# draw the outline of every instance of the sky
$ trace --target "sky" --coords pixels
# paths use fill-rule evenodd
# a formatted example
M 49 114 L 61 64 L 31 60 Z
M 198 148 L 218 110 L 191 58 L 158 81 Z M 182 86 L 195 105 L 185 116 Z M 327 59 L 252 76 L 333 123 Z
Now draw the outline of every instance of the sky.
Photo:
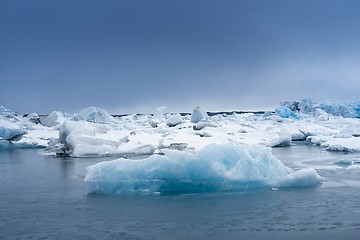
M 151 113 L 159 106 L 166 106 L 170 112 L 191 112 L 194 107 L 199 106 L 208 111 L 257 110 L 272 110 L 282 101 L 310 98 L 317 102 L 332 100 L 360 100 L 360 1 L 355 0 L 115 0 L 0 0 L 0 105 L 20 113 L 30 113 L 47 114 L 54 110 L 75 113 L 89 106 L 100 107 L 112 114 L 139 113 Z

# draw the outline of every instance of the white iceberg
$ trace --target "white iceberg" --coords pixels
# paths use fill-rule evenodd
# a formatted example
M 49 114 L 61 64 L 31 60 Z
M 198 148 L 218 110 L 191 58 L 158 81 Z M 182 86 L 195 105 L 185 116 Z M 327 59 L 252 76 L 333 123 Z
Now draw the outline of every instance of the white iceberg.
M 1 119 L 0 120 L 0 140 L 15 141 L 19 141 L 26 132 L 22 129 L 16 124 L 7 120 Z
M 62 112 L 58 111 L 54 111 L 49 114 L 49 115 L 42 119 L 41 120 L 41 124 L 47 127 L 54 127 L 62 125 L 65 121 L 67 119 Z
M 32 114 L 28 114 L 26 117 L 26 121 L 27 120 L 35 124 L 39 124 L 40 122 L 39 117 L 37 113 L 30 113 Z
M 154 142 L 154 138 L 145 133 L 136 134 L 136 132 L 122 129 L 115 129 L 109 124 L 100 124 L 81 121 L 82 122 L 66 120 L 59 130 L 59 144 L 55 143 L 51 144 L 58 147 L 60 143 L 66 149 L 60 149 L 57 147 L 53 150 L 61 154 L 65 153 L 70 156 L 74 157 L 95 156 L 124 155 L 137 155 L 152 154 L 155 150 L 154 146 L 145 141 Z M 52 151 L 52 149 L 47 149 L 48 153 Z M 156 138 L 155 143 L 160 142 Z
M 321 184 L 321 177 L 317 174 L 315 170 L 301 170 L 297 172 L 287 167 L 280 161 L 273 156 L 270 148 L 259 146 L 246 146 L 222 145 L 214 144 L 206 147 L 195 154 L 173 150 L 164 151 L 164 155 L 154 155 L 142 160 L 136 160 L 122 159 L 99 163 L 88 167 L 85 181 L 88 193 L 106 193 L 121 194 L 138 193 L 142 194 L 163 193 L 200 192 L 227 191 L 243 191 L 266 188 L 270 189 L 273 187 L 280 188 L 284 187 L 288 188 L 295 187 L 312 187 Z
M 170 126 L 168 127 L 173 127 L 182 123 L 183 121 L 183 120 L 182 116 L 178 113 L 176 114 L 175 114 L 170 117 L 166 120 L 166 125 Z
M 75 121 L 87 121 L 97 123 L 109 123 L 113 121 L 113 117 L 108 114 L 105 110 L 95 107 L 89 107 L 84 109 L 74 116 L 73 119 Z

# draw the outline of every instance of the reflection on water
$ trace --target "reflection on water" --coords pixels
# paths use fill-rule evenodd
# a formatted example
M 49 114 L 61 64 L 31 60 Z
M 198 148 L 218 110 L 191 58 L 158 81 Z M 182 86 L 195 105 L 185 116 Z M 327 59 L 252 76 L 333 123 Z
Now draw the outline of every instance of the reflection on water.
M 44 156 L 41 150 L 17 150 L 9 152 L 0 152 L 0 223 L 0 239 L 75 239 L 225 239 L 261 238 L 272 239 L 317 239 L 321 238 L 334 239 L 345 238 L 355 240 L 360 232 L 360 223 L 358 201 L 360 197 L 360 168 L 345 168 L 334 163 L 342 159 L 347 160 L 358 159 L 358 154 L 343 154 L 324 151 L 324 149 L 304 145 L 273 149 L 273 153 L 287 165 L 293 168 L 315 167 L 324 180 L 324 184 L 320 188 L 272 191 L 258 191 L 242 193 L 211 193 L 157 196 L 125 196 L 85 195 L 85 186 L 83 182 L 86 167 L 104 159 L 91 158 L 65 159 Z

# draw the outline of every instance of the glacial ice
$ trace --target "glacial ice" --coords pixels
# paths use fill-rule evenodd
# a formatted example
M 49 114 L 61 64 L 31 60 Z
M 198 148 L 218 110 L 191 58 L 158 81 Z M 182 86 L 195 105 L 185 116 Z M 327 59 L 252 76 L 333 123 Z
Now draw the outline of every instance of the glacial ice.
M 298 115 L 289 108 L 285 106 L 280 106 L 275 109 L 275 113 L 279 116 L 283 118 L 289 118 L 293 117 L 294 118 L 298 118 Z
M 113 117 L 108 114 L 105 110 L 95 107 L 89 107 L 87 108 L 86 108 L 81 111 L 73 117 L 73 120 L 78 121 L 83 121 L 81 120 L 97 123 L 109 123 L 113 121 Z
M 175 114 L 169 117 L 166 121 L 166 126 L 167 124 L 170 128 L 171 127 L 181 124 L 183 121 L 182 116 L 178 113 L 176 114 Z
M 85 181 L 88 193 L 109 193 L 122 194 L 137 193 L 141 194 L 166 193 L 195 192 L 230 191 L 245 191 L 262 188 L 273 188 L 312 187 L 321 184 L 321 177 L 312 169 L 304 169 L 296 172 L 285 165 L 271 154 L 271 149 L 263 146 L 255 146 L 211 144 L 194 154 L 175 150 L 163 150 L 164 155 L 153 155 L 145 159 L 137 160 L 122 159 L 98 163 L 88 167 Z
M 199 107 L 195 107 L 197 108 L 194 108 L 190 117 L 190 121 L 193 123 L 197 123 L 203 120 L 206 121 L 208 120 L 208 116 L 206 112 L 201 108 Z
M 309 99 L 304 99 L 300 101 L 285 101 L 280 103 L 280 109 L 283 107 L 287 108 L 295 114 L 299 113 L 308 115 L 319 114 L 315 112 L 320 109 L 333 116 L 338 116 L 346 118 L 360 118 L 360 102 L 354 102 L 346 101 L 348 102 L 335 101 L 331 101 L 325 102 L 320 104 L 316 103 Z M 283 117 L 287 118 L 291 113 L 286 111 L 286 114 L 283 114 Z
M 27 132 L 23 130 L 17 125 L 16 124 L 9 121 L 8 120 L 0 119 L 0 140 L 15 141 L 21 140 L 22 136 Z
M 65 121 L 67 119 L 62 112 L 58 111 L 53 111 L 47 116 L 41 120 L 41 124 L 47 127 L 54 127 L 62 125 Z

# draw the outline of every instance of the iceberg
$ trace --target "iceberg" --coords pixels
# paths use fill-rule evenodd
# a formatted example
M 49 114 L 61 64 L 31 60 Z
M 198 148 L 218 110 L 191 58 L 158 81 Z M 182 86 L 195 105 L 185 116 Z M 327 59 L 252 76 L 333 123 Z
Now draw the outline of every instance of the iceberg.
M 360 118 L 360 103 L 358 102 L 348 102 L 330 101 L 332 102 L 328 102 L 320 104 L 319 107 L 328 113 L 335 116 L 340 116 L 346 118 Z
M 49 114 L 49 115 L 42 119 L 41 118 L 41 123 L 43 126 L 50 127 L 54 127 L 62 125 L 65 121 L 67 119 L 62 112 L 56 111 L 54 111 Z
M 275 113 L 279 116 L 283 118 L 299 118 L 299 116 L 289 108 L 285 106 L 280 106 L 275 109 Z
M 96 156 L 125 155 L 141 155 L 152 154 L 156 149 L 150 144 L 139 141 L 133 141 L 133 138 L 144 138 L 144 134 L 140 134 L 137 136 L 136 132 L 127 130 L 118 129 L 114 129 L 112 125 L 108 124 L 100 124 L 91 122 L 66 120 L 60 128 L 58 142 L 52 142 L 52 146 L 56 146 L 53 150 L 61 154 L 65 154 L 73 157 Z M 153 142 L 153 138 L 149 137 L 149 141 Z M 51 147 L 46 151 L 51 152 Z M 58 146 L 64 146 L 61 150 Z M 158 140 L 154 141 L 158 143 Z
M 39 117 L 37 113 L 30 113 L 32 114 L 28 114 L 26 117 L 26 121 L 27 120 L 35 124 L 39 124 L 40 122 Z
M 206 112 L 201 108 L 200 107 L 196 107 L 195 110 L 194 108 L 190 117 L 190 121 L 193 123 L 197 123 L 203 120 L 203 121 L 207 121 L 208 120 L 208 116 Z
M 97 123 L 109 123 L 113 121 L 113 117 L 108 114 L 105 110 L 99 108 L 93 107 L 89 107 L 84 109 L 74 116 L 73 119 L 75 121 L 87 121 Z
M 98 163 L 88 167 L 85 179 L 88 193 L 123 194 L 154 194 L 202 192 L 227 191 L 246 191 L 260 189 L 303 187 L 311 187 L 318 186 L 321 182 L 321 177 L 312 169 L 300 170 L 296 172 L 286 166 L 272 155 L 271 149 L 263 146 L 245 146 L 226 144 L 210 144 L 194 154 L 175 150 L 163 150 L 163 155 L 153 155 L 145 159 L 138 160 L 122 159 Z
M 175 114 L 170 117 L 166 120 L 166 125 L 170 126 L 168 127 L 173 127 L 182 123 L 183 121 L 182 116 L 178 113 L 176 114 Z
M 309 99 L 304 99 L 300 101 L 285 101 L 280 103 L 281 106 L 279 110 L 285 118 L 291 116 L 291 114 L 288 110 L 294 113 L 299 113 L 309 115 L 319 115 L 319 113 L 326 119 L 326 116 L 324 116 L 323 112 L 319 112 L 320 109 L 333 116 L 338 116 L 346 118 L 360 118 L 360 102 L 349 101 L 345 102 L 337 101 L 330 101 L 320 104 L 316 103 Z M 288 108 L 284 113 L 283 107 Z
M 19 141 L 26 132 L 26 131 L 23 130 L 17 125 L 16 124 L 6 120 L 0 119 L 0 140 L 15 141 Z

